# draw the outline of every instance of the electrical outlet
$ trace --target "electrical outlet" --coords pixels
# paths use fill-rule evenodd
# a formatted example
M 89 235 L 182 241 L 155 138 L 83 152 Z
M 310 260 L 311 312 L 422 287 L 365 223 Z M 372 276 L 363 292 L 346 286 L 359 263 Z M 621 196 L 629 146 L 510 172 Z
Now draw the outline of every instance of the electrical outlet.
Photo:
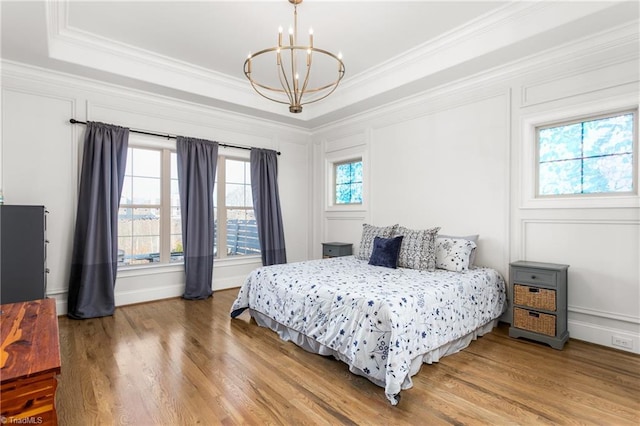
M 612 345 L 615 346 L 627 349 L 633 349 L 633 343 L 631 339 L 619 336 L 612 336 Z

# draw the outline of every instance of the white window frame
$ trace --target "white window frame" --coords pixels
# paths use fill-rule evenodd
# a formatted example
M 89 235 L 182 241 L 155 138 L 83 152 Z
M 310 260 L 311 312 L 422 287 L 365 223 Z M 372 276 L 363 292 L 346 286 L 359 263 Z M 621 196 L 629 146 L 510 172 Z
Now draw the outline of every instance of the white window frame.
M 536 114 L 523 116 L 521 120 L 521 131 L 522 149 L 520 157 L 521 174 L 520 185 L 520 209 L 574 208 L 640 208 L 640 200 L 638 192 L 639 177 L 638 164 L 638 104 L 638 99 L 630 96 L 621 97 L 581 104 Z M 546 195 L 538 196 L 538 143 L 537 130 L 542 127 L 547 127 L 559 123 L 583 121 L 626 111 L 634 111 L 635 120 L 634 125 L 635 129 L 633 151 L 634 193 L 611 193 L 556 195 L 550 196 Z
M 118 267 L 118 279 L 122 279 L 174 272 L 180 272 L 184 270 L 184 262 L 162 263 L 155 263 L 132 265 Z M 161 140 L 156 137 L 134 134 L 130 133 L 129 140 L 129 146 L 133 148 L 166 149 L 176 152 L 176 140 Z M 245 255 L 222 258 L 216 258 L 213 268 L 250 265 L 245 267 L 253 267 L 261 262 L 261 255 Z M 227 157 L 248 161 L 249 157 L 245 155 L 243 150 L 234 155 L 227 155 Z M 170 241 L 170 221 L 167 233 L 168 241 Z M 161 194 L 161 196 L 170 197 L 170 184 L 167 195 Z M 221 162 L 220 158 L 223 154 L 218 154 L 218 162 Z
M 226 206 L 226 159 L 246 162 L 250 167 L 249 158 L 236 155 L 229 155 L 219 154 L 216 169 L 216 177 L 217 195 L 216 204 L 218 227 L 215 237 L 218 250 L 216 256 L 216 260 L 225 260 L 252 259 L 261 258 L 261 254 L 246 254 L 242 255 L 228 256 L 226 252 L 227 230 L 226 224 L 227 222 L 227 210 L 253 210 L 255 215 L 255 205 L 250 209 L 246 207 L 230 206 Z M 220 250 L 220 241 L 224 242 L 225 250 Z M 221 179 L 221 175 L 225 178 Z
M 120 205 L 120 208 L 158 208 L 160 212 L 160 259 L 158 263 L 124 265 L 118 266 L 118 270 L 124 271 L 142 268 L 152 268 L 172 266 L 176 266 L 183 267 L 183 262 L 170 262 L 171 238 L 171 153 L 176 153 L 176 147 L 175 143 L 167 142 L 153 141 L 146 138 L 130 134 L 128 147 L 135 149 L 142 149 L 158 151 L 161 153 L 161 199 L 159 205 L 144 205 L 130 204 Z
M 325 159 L 325 196 L 325 211 L 356 211 L 360 212 L 368 210 L 368 162 L 366 153 L 361 146 L 344 149 L 327 153 Z M 335 202 L 335 189 L 336 185 L 335 178 L 335 166 L 341 164 L 355 161 L 363 161 L 362 203 L 344 204 L 339 204 Z
M 637 162 L 637 148 L 636 150 L 638 110 L 625 110 L 623 111 L 617 111 L 608 113 L 582 117 L 572 120 L 547 124 L 543 126 L 536 127 L 536 198 L 545 198 L 574 197 L 578 198 L 589 197 L 605 197 L 617 195 L 634 195 L 638 193 L 637 180 L 633 178 L 636 174 Z M 633 162 L 632 167 L 632 178 L 633 190 L 629 191 L 588 193 L 548 194 L 540 194 L 540 142 L 539 138 L 540 132 L 545 129 L 581 124 L 585 123 L 628 114 L 632 114 L 633 118 L 632 153 Z M 583 157 L 579 158 L 584 161 L 587 157 Z
M 361 157 L 354 158 L 334 163 L 333 162 L 332 173 L 333 184 L 332 189 L 332 199 L 333 203 L 337 206 L 358 206 L 362 205 L 363 201 L 359 202 L 351 203 L 353 202 L 345 203 L 337 203 L 337 184 L 336 180 L 337 174 L 337 170 L 338 166 L 360 162 L 363 162 Z M 363 178 L 361 184 L 364 185 L 364 173 Z

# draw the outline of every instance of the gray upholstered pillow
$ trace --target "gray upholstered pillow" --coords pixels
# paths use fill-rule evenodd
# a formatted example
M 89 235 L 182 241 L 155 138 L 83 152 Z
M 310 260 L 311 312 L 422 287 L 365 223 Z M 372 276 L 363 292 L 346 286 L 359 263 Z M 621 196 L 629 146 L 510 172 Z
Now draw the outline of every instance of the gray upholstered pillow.
M 367 261 L 369 261 L 373 248 L 373 243 L 376 236 L 383 238 L 388 238 L 392 237 L 397 226 L 397 224 L 385 227 L 378 227 L 367 224 L 363 224 L 362 235 L 358 253 L 355 258 Z
M 404 236 L 397 265 L 400 267 L 421 270 L 433 271 L 436 267 L 436 240 L 440 227 L 436 227 L 423 230 L 414 230 L 399 226 L 395 231 L 394 236 Z
M 476 244 L 476 246 L 472 251 L 469 262 L 469 268 L 471 268 L 475 265 L 475 261 L 477 249 L 477 244 L 479 236 L 479 234 L 470 235 L 466 236 L 455 236 L 438 234 L 438 238 L 464 239 L 470 241 L 471 241 Z

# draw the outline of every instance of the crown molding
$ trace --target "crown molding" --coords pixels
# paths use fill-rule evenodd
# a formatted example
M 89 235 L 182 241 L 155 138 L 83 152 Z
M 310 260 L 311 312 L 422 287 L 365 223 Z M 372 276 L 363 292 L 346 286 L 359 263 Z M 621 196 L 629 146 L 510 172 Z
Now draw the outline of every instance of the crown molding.
M 314 107 L 314 112 L 323 115 L 338 109 L 446 70 L 526 39 L 611 7 L 611 2 L 587 2 L 579 8 L 563 2 L 539 1 L 537 2 L 510 2 L 467 23 L 424 43 L 358 75 L 349 78 L 340 85 L 340 97 L 328 99 L 321 104 Z
M 576 72 L 573 67 L 559 66 L 558 64 L 575 64 L 585 58 L 592 58 L 602 54 L 606 57 L 587 67 L 579 68 L 583 71 L 611 65 L 640 58 L 640 51 L 638 47 L 640 40 L 640 32 L 639 21 L 634 21 L 532 55 L 435 87 L 395 101 L 312 128 L 314 133 L 332 131 L 348 123 L 353 124 L 379 120 L 383 120 L 391 115 L 398 114 L 405 116 L 412 116 L 407 111 L 418 109 L 426 102 L 435 103 L 441 101 L 452 102 L 454 98 L 469 96 L 469 93 L 476 93 L 478 88 L 483 88 L 491 94 L 494 86 L 499 91 L 501 86 L 509 84 L 509 80 L 522 76 L 530 76 L 545 72 L 545 79 L 550 79 L 549 68 L 558 69 L 553 78 L 566 74 L 570 75 Z
M 309 129 L 303 127 L 236 112 L 232 113 L 224 109 L 137 89 L 130 88 L 85 77 L 80 77 L 67 73 L 13 61 L 1 59 L 0 64 L 2 83 L 2 88 L 18 89 L 28 93 L 41 95 L 48 94 L 65 93 L 70 90 L 81 92 L 87 92 L 119 98 L 153 107 L 163 108 L 174 111 L 178 110 L 201 117 L 205 117 L 205 121 L 193 121 L 194 124 L 207 126 L 206 121 L 213 119 L 220 123 L 225 123 L 223 127 L 229 129 L 245 128 L 245 132 L 252 133 L 256 127 L 260 129 L 255 131 L 255 135 L 261 135 L 267 130 L 279 132 L 283 131 L 289 134 L 294 133 L 304 138 L 308 138 L 311 134 Z M 124 106 L 120 105 L 118 110 L 123 110 Z M 140 110 L 130 110 L 139 114 Z M 172 118 L 168 114 L 165 118 Z

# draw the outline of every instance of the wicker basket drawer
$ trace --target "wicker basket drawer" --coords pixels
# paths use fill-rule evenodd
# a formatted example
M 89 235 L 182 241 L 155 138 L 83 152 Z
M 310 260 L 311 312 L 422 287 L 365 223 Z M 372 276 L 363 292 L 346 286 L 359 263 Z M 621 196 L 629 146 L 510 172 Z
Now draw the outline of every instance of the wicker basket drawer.
M 556 336 L 556 316 L 514 307 L 514 326 L 518 328 L 550 336 Z
M 537 309 L 541 309 L 549 311 L 556 311 L 556 291 L 548 289 L 527 286 L 515 284 L 514 287 L 514 302 L 515 304 L 529 307 Z

